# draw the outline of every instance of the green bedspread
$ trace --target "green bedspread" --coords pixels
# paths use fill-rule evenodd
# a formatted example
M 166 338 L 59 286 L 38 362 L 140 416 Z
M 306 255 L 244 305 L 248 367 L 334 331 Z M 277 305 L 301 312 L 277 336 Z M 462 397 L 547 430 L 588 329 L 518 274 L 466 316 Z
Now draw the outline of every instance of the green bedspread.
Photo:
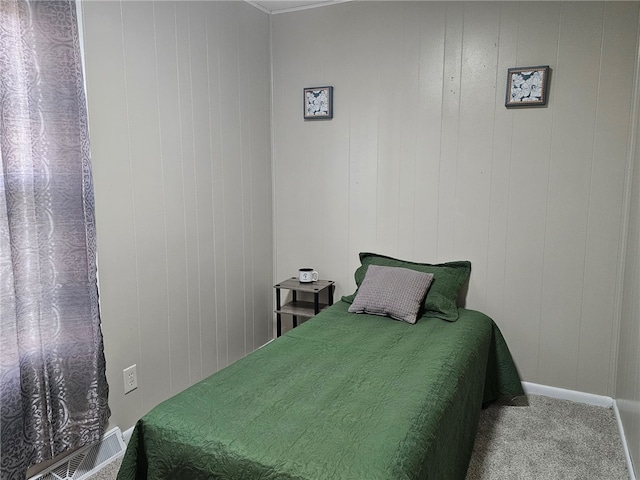
M 142 479 L 314 479 L 390 479 L 464 479 L 470 457 L 482 402 L 505 396 L 522 395 L 520 380 L 503 337 L 491 319 L 480 313 L 460 308 L 460 318 L 453 323 L 435 319 L 423 319 L 413 325 L 377 316 L 349 314 L 347 303 L 339 302 L 301 326 L 154 408 L 136 424 L 117 480 Z

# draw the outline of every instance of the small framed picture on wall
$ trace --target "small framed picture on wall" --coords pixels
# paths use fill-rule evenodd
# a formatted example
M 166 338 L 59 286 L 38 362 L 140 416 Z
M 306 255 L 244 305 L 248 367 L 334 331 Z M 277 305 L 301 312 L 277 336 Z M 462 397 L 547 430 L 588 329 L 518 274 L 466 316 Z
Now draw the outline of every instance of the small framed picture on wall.
M 543 106 L 547 104 L 548 98 L 548 91 L 550 72 L 550 66 L 545 66 L 509 68 L 507 78 L 507 86 L 505 107 L 509 108 L 516 107 L 526 107 Z
M 333 118 L 333 86 L 326 86 L 324 87 L 314 87 L 304 88 L 303 103 L 305 120 L 312 120 L 329 119 Z

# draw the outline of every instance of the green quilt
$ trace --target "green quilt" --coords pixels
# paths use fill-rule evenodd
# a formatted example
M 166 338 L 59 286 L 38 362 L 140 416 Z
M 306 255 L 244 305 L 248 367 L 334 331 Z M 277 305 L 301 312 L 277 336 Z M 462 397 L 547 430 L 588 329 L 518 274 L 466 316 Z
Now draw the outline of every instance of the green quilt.
M 464 479 L 473 446 L 482 401 L 522 394 L 520 380 L 502 335 L 492 320 L 479 312 L 461 309 L 457 322 L 425 318 L 412 325 L 382 317 L 347 313 L 347 303 L 339 302 L 296 329 L 157 406 L 136 424 L 117 480 L 144 479 L 263 479 L 349 480 Z

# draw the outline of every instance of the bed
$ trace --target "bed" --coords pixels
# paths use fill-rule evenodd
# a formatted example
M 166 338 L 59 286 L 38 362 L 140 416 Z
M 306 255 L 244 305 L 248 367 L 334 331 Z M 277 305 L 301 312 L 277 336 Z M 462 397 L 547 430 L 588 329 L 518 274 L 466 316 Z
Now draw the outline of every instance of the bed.
M 136 423 L 117 480 L 150 479 L 298 479 L 303 480 L 338 479 L 428 479 L 447 480 L 464 479 L 472 450 L 481 405 L 503 396 L 515 396 L 523 394 L 518 374 L 502 334 L 492 319 L 479 312 L 456 307 L 455 320 L 433 316 L 421 301 L 422 312 L 414 324 L 368 313 L 352 313 L 357 291 L 265 346 L 157 406 Z M 366 271 L 355 278 L 360 289 Z

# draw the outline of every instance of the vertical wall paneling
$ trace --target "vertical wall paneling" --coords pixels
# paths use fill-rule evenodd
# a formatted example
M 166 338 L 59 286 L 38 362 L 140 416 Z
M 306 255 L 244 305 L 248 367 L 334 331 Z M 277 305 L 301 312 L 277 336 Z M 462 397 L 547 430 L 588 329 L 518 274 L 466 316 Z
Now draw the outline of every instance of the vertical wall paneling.
M 347 20 L 355 20 L 354 28 L 349 30 L 349 40 L 346 47 L 349 57 L 348 71 L 350 84 L 346 97 L 338 92 L 340 100 L 336 100 L 335 108 L 341 111 L 339 115 L 346 115 L 342 110 L 348 109 L 348 189 L 341 197 L 342 208 L 348 212 L 348 241 L 347 256 L 345 264 L 349 271 L 341 277 L 350 280 L 357 265 L 359 252 L 374 250 L 378 215 L 376 198 L 378 171 L 378 119 L 380 115 L 380 104 L 372 100 L 381 95 L 379 67 L 382 60 L 380 44 L 381 40 L 376 33 L 382 28 L 383 20 L 378 11 L 378 4 L 366 9 L 360 9 L 357 15 L 352 11 L 354 5 L 344 4 L 342 10 L 350 13 L 341 16 Z M 286 34 L 286 30 L 279 28 L 279 22 L 274 24 L 274 36 L 280 43 L 284 40 L 278 33 Z M 286 26 L 287 20 L 286 16 L 277 16 L 275 20 L 282 20 Z M 287 59 L 274 50 L 278 58 Z M 351 286 L 342 285 L 345 290 Z
M 228 249 L 225 256 L 226 276 L 227 323 L 228 333 L 227 339 L 228 347 L 227 362 L 231 362 L 245 354 L 244 295 L 244 283 L 243 272 L 244 268 L 243 209 L 244 188 L 242 174 L 241 121 L 239 102 L 241 92 L 239 82 L 239 42 L 240 32 L 236 10 L 231 3 L 222 2 L 218 5 L 219 11 L 218 27 L 220 34 L 219 39 L 220 71 L 227 73 L 220 80 L 220 106 L 223 117 L 221 124 L 222 156 L 225 184 L 225 203 L 237 206 L 239 210 L 233 215 L 225 211 L 225 245 L 235 245 L 236 248 Z M 240 311 L 242 315 L 233 315 L 235 311 Z
M 548 4 L 547 8 L 538 9 L 536 3 L 518 2 L 518 19 L 510 19 L 505 28 L 517 27 L 515 33 L 515 57 L 511 58 L 511 66 L 543 65 L 550 64 L 552 71 L 550 98 L 554 99 L 547 107 L 538 109 L 500 109 L 499 113 L 509 124 L 501 141 L 509 143 L 509 167 L 506 227 L 503 314 L 509 320 L 505 334 L 512 340 L 511 347 L 517 354 L 522 375 L 538 383 L 538 364 L 541 332 L 542 299 L 544 255 L 552 132 L 555 121 L 556 99 L 555 76 L 557 71 L 558 39 L 560 28 L 560 3 Z M 504 105 L 504 90 L 506 86 L 506 66 L 499 74 L 498 79 L 503 90 L 500 105 Z M 522 18 L 530 18 L 531 14 L 538 18 L 538 22 L 519 21 Z
M 324 278 L 333 279 L 333 275 L 346 275 L 349 271 L 347 264 L 349 259 L 347 251 L 344 246 L 348 245 L 349 225 L 349 212 L 342 202 L 341 196 L 333 195 L 333 190 L 345 192 L 349 190 L 349 141 L 350 109 L 340 107 L 330 122 L 310 123 L 309 128 L 323 126 L 329 131 L 320 135 L 330 135 L 336 141 L 321 143 L 325 160 L 318 164 L 323 168 L 319 174 L 324 179 L 311 195 L 311 200 L 317 209 L 315 214 L 321 217 L 320 224 L 325 225 L 330 223 L 334 225 L 333 229 L 317 228 L 313 223 L 309 235 L 316 240 L 314 245 L 318 256 L 310 259 L 312 268 L 318 264 L 325 265 L 319 273 Z M 320 50 L 322 59 L 320 63 L 321 73 L 320 80 L 323 85 L 330 85 L 334 86 L 335 106 L 339 105 L 340 99 L 346 100 L 353 89 L 357 88 L 349 71 L 351 66 L 348 46 L 353 37 L 348 27 L 349 17 L 340 17 L 335 20 L 330 10 L 322 8 L 316 10 L 320 16 L 318 25 L 326 25 L 327 35 Z
M 578 350 L 582 317 L 583 281 L 585 266 L 588 202 L 593 160 L 593 139 L 597 109 L 604 3 L 580 4 L 580 8 L 564 1 L 561 5 L 559 44 L 554 96 L 555 100 L 545 230 L 541 330 L 545 333 L 540 342 L 539 374 L 547 383 L 577 390 Z M 576 77 L 570 72 L 579 71 L 584 72 Z
M 185 216 L 183 231 L 186 256 L 186 282 L 181 290 L 186 299 L 187 305 L 182 326 L 188 332 L 188 346 L 187 355 L 189 374 L 189 383 L 193 383 L 202 377 L 200 330 L 200 314 L 198 276 L 199 278 L 199 269 L 197 226 L 197 214 L 198 208 L 196 194 L 194 134 L 194 116 L 193 111 L 194 97 L 191 79 L 190 19 L 188 9 L 178 8 L 176 3 L 175 17 L 177 36 L 176 42 L 177 62 L 176 66 L 179 86 L 178 99 L 180 110 L 175 131 L 176 139 L 180 154 L 178 161 L 181 168 L 181 175 L 173 180 L 181 183 L 184 193 L 183 208 Z
M 460 102 L 459 137 L 465 141 L 459 142 L 456 172 L 455 199 L 454 250 L 452 255 L 456 258 L 474 258 L 482 261 L 476 261 L 467 300 L 481 310 L 485 310 L 487 266 L 486 259 L 488 247 L 493 147 L 493 132 L 495 128 L 495 106 L 496 74 L 498 54 L 500 7 L 498 3 L 471 2 L 465 5 L 463 14 L 464 34 L 461 63 L 461 78 L 473 80 L 461 83 L 459 96 Z
M 595 379 L 608 377 L 612 389 L 615 381 L 615 357 L 617 353 L 617 333 L 619 329 L 619 319 L 615 318 L 612 326 L 600 320 L 619 310 L 616 304 L 617 281 L 620 273 L 609 267 L 619 264 L 622 252 L 616 247 L 623 209 L 623 193 L 618 186 L 625 183 L 626 165 L 616 162 L 611 162 L 611 158 L 621 158 L 627 155 L 627 144 L 631 135 L 630 128 L 612 128 L 618 117 L 631 118 L 631 103 L 626 93 L 633 87 L 634 69 L 636 54 L 623 46 L 625 38 L 636 36 L 637 22 L 635 6 L 624 2 L 605 3 L 602 50 L 599 84 L 608 86 L 599 89 L 593 141 L 593 153 L 591 183 L 589 187 L 589 196 L 586 250 L 578 365 L 578 382 L 588 390 L 594 389 L 590 383 Z M 610 365 L 598 361 L 592 353 L 608 343 L 612 346 L 612 361 Z
M 486 311 L 497 321 L 508 340 L 524 380 L 612 396 L 612 375 L 616 362 L 614 297 L 621 227 L 629 109 L 622 98 L 631 98 L 639 4 L 634 2 L 354 2 L 273 16 L 274 167 L 277 240 L 276 275 L 287 275 L 312 258 L 314 267 L 337 280 L 337 295 L 352 292 L 358 251 L 373 251 L 423 261 L 469 260 L 474 264 L 465 306 Z M 505 109 L 506 68 L 550 64 L 552 71 L 549 104 L 541 108 Z M 299 93 L 304 86 L 325 83 L 350 86 L 336 91 L 335 114 L 349 117 L 348 127 L 337 122 L 339 117 L 320 126 L 301 120 Z M 302 185 L 313 185 L 325 212 L 319 217 L 305 216 L 305 206 L 286 198 Z M 316 241 L 301 242 L 296 233 L 313 219 L 313 225 L 333 241 L 328 255 Z M 339 180 L 343 166 L 335 161 L 348 143 L 348 190 Z M 343 212 L 348 210 L 348 241 L 343 242 Z M 336 55 L 313 54 L 326 48 L 333 52 L 339 42 L 346 42 Z M 333 259 L 345 259 L 348 269 L 341 268 Z
M 443 1 L 433 5 L 433 9 L 427 10 L 414 3 L 410 14 L 417 22 L 419 48 L 417 61 L 418 69 L 416 105 L 416 133 L 415 148 L 416 164 L 414 176 L 415 193 L 414 200 L 414 215 L 431 221 L 415 222 L 412 234 L 413 256 L 420 259 L 433 259 L 433 252 L 437 252 L 438 234 L 437 236 L 439 201 L 439 183 L 442 121 L 445 43 L 446 13 L 447 4 Z
M 488 312 L 503 329 L 524 380 L 617 397 L 634 458 L 640 458 L 638 352 L 638 147 L 630 193 L 629 228 L 624 230 L 624 186 L 638 29 L 638 2 L 353 2 L 273 16 L 270 29 L 268 15 L 243 2 L 92 2 L 83 3 L 88 100 L 96 200 L 102 321 L 114 423 L 126 429 L 153 405 L 263 344 L 271 336 L 273 279 L 292 275 L 299 266 L 310 265 L 337 282 L 336 296 L 352 292 L 358 251 L 373 251 L 425 261 L 471 260 L 474 266 L 465 305 Z M 550 102 L 545 108 L 507 109 L 503 105 L 507 67 L 546 64 L 552 67 Z M 335 86 L 335 119 L 315 122 L 302 120 L 302 88 L 322 85 Z M 122 392 L 122 369 L 137 363 L 140 387 L 126 396 Z M 618 270 L 622 230 L 627 233 L 624 275 Z M 623 289 L 622 319 L 615 318 L 615 289 Z M 273 145 L 270 136 L 270 99 L 273 106 Z
M 412 75 L 403 75 L 406 67 L 403 59 L 405 30 L 404 4 L 395 8 L 392 3 L 386 2 L 381 4 L 379 13 L 384 19 L 383 27 L 380 31 L 380 66 L 379 95 L 378 99 L 380 107 L 378 122 L 378 166 L 376 205 L 377 216 L 376 245 L 386 251 L 398 251 L 399 246 L 401 195 L 405 188 L 412 189 L 412 186 L 400 185 L 402 167 L 407 168 L 410 160 L 402 157 L 404 145 L 402 141 L 405 131 L 397 120 L 399 116 L 405 114 L 403 101 L 407 87 L 407 81 Z M 407 125 L 407 130 L 411 131 L 414 125 Z
M 413 255 L 415 250 L 413 230 L 413 226 L 416 210 L 420 206 L 415 203 L 417 185 L 415 181 L 418 162 L 416 146 L 418 134 L 418 97 L 420 62 L 420 22 L 418 5 L 408 1 L 402 10 L 403 31 L 402 40 L 402 54 L 399 58 L 401 62 L 399 71 L 411 73 L 402 78 L 397 88 L 399 89 L 398 106 L 404 113 L 406 121 L 406 128 L 401 128 L 399 141 L 400 151 L 398 157 L 399 172 L 398 181 L 399 189 L 397 218 L 398 216 L 398 244 L 397 251 L 404 256 Z
M 326 17 L 326 9 L 315 9 L 308 15 L 304 15 L 304 23 L 307 29 L 318 29 L 324 32 L 324 36 L 311 38 L 307 58 L 303 85 L 296 90 L 298 119 L 302 124 L 303 131 L 314 139 L 297 158 L 304 170 L 304 179 L 295 195 L 295 201 L 300 202 L 302 210 L 298 216 L 291 219 L 299 226 L 297 235 L 291 239 L 304 245 L 306 258 L 302 265 L 294 266 L 290 271 L 292 276 L 302 266 L 317 268 L 322 258 L 324 233 L 316 227 L 323 223 L 326 202 L 319 200 L 325 198 L 325 186 L 330 181 L 327 175 L 328 152 L 326 138 L 334 138 L 335 145 L 339 145 L 339 138 L 332 122 L 324 121 L 303 121 L 301 115 L 300 93 L 303 86 L 319 86 L 332 85 L 339 90 L 341 85 L 334 85 L 326 73 L 326 64 L 340 61 L 334 57 L 330 59 L 325 49 L 329 43 L 327 38 L 334 27 L 331 23 L 339 20 Z
M 492 154 L 490 194 L 486 284 L 493 287 L 486 289 L 485 309 L 488 315 L 497 318 L 504 317 L 507 284 L 505 277 L 507 260 L 506 254 L 508 227 L 509 186 L 510 180 L 513 125 L 513 113 L 503 107 L 506 76 L 503 72 L 516 63 L 518 28 L 519 3 L 500 2 L 497 68 L 495 74 L 495 95 L 493 108 L 495 127 L 492 133 Z M 512 337 L 505 327 L 504 334 Z
M 225 260 L 227 245 L 225 239 L 225 174 L 222 153 L 222 126 L 224 115 L 220 102 L 221 94 L 220 80 L 221 76 L 219 48 L 207 48 L 207 54 L 209 114 L 210 136 L 212 189 L 211 194 L 213 209 L 212 213 L 214 230 L 213 234 L 214 262 L 214 280 L 216 287 L 213 297 L 215 304 L 215 313 L 217 320 L 215 324 L 216 342 L 216 363 L 220 369 L 228 364 L 228 347 L 227 343 L 228 329 L 227 321 L 226 274 L 226 264 Z M 206 33 L 207 43 L 213 46 L 220 44 L 219 16 L 218 5 L 211 5 L 206 14 Z
M 199 2 L 188 2 L 187 7 L 188 14 L 189 76 L 192 96 L 193 148 L 193 162 L 196 234 L 195 232 L 197 265 L 194 264 L 197 284 L 195 293 L 198 303 L 198 329 L 194 331 L 193 340 L 199 343 L 197 349 L 200 353 L 200 365 L 199 378 L 205 377 L 206 373 L 218 370 L 216 346 L 205 343 L 206 339 L 215 338 L 216 333 L 215 322 L 208 321 L 208 317 L 215 309 L 215 297 L 210 293 L 215 291 L 214 233 L 212 191 L 213 187 L 212 176 L 212 150 L 210 116 L 211 100 L 208 89 L 210 72 L 208 57 L 209 43 L 206 4 Z
M 636 136 L 635 155 L 630 199 L 629 218 L 629 227 L 627 233 L 627 248 L 625 264 L 622 312 L 619 340 L 619 356 L 617 364 L 616 387 L 615 395 L 630 453 L 637 473 L 640 461 L 640 299 L 637 294 L 640 289 L 640 165 L 638 153 L 639 149 L 637 131 Z
M 132 181 L 130 161 L 130 143 L 126 100 L 127 93 L 123 51 L 123 27 L 121 21 L 121 5 L 117 2 L 94 2 L 83 5 L 83 12 L 87 80 L 88 90 L 87 94 L 90 125 L 92 164 L 95 191 L 98 252 L 98 269 L 101 317 L 107 368 L 107 376 L 110 387 L 109 403 L 116 425 L 133 425 L 143 413 L 140 387 L 125 397 L 121 371 L 131 365 L 140 363 L 140 334 L 135 239 L 135 224 L 132 203 L 134 186 Z M 101 85 L 100 95 L 91 96 L 90 85 L 92 75 L 99 78 L 109 77 L 109 81 Z M 86 49 L 91 43 L 91 38 L 109 38 L 110 42 L 95 42 L 90 55 Z M 108 200 L 102 201 L 100 190 L 115 192 Z M 109 241 L 113 248 L 102 248 Z M 111 59 L 108 63 L 102 60 L 106 58 Z M 102 135 L 96 132 L 109 132 Z M 103 114 L 94 115 L 96 111 Z M 114 143 L 113 138 L 120 139 Z
M 640 461 L 640 299 L 637 294 L 640 289 L 640 158 L 639 132 L 636 125 L 636 130 L 632 178 L 630 186 L 629 225 L 627 232 L 627 248 L 624 266 L 624 278 L 621 320 L 615 394 L 630 453 L 637 473 Z
M 456 184 L 458 157 L 460 145 L 459 138 L 460 116 L 460 93 L 462 86 L 461 72 L 462 68 L 462 53 L 464 10 L 465 4 L 461 2 L 451 2 L 446 4 L 446 10 L 444 40 L 442 113 L 440 137 L 439 180 L 437 189 L 439 194 L 437 215 L 434 234 L 438 237 L 437 251 L 431 253 L 439 261 L 443 259 L 448 260 L 454 259 L 456 254 L 454 243 L 454 238 L 456 215 Z
M 623 254 L 623 276 L 620 326 L 618 340 L 618 358 L 615 382 L 616 386 L 615 395 L 632 461 L 637 475 L 640 469 L 640 299 L 638 293 L 640 289 L 640 115 L 640 80 L 638 76 L 640 72 L 640 56 L 635 57 L 635 94 L 633 98 L 633 129 L 630 136 L 628 191 L 625 200 L 625 211 L 628 221 L 625 229 L 626 241 L 626 250 Z M 639 13 L 632 11 L 627 13 L 628 17 L 637 17 Z
M 88 100 L 95 188 L 102 318 L 113 423 L 125 430 L 156 404 L 265 343 L 271 337 L 272 305 L 272 227 L 269 82 L 269 18 L 265 13 L 242 2 L 95 2 L 83 4 Z M 122 370 L 135 362 L 138 367 L 138 389 L 124 396 Z
M 299 49 L 295 42 L 285 42 L 279 45 L 280 54 L 273 48 L 273 59 L 274 95 L 279 101 L 273 101 L 274 117 L 282 115 L 292 120 L 283 125 L 273 124 L 274 143 L 273 147 L 274 157 L 281 158 L 278 170 L 274 170 L 275 184 L 274 196 L 275 204 L 287 204 L 287 209 L 282 212 L 275 211 L 275 227 L 277 242 L 275 246 L 275 255 L 277 259 L 275 275 L 278 279 L 293 275 L 297 268 L 310 261 L 310 241 L 302 235 L 310 230 L 314 218 L 313 203 L 304 201 L 304 192 L 314 192 L 315 184 L 308 174 L 309 164 L 317 147 L 315 141 L 296 151 L 294 139 L 305 137 L 319 139 L 309 133 L 318 127 L 317 122 L 303 122 L 302 117 L 302 94 L 304 86 L 321 86 L 308 83 L 307 76 L 309 57 L 308 52 L 303 49 Z M 292 14 L 294 18 L 292 26 L 296 38 L 303 36 L 306 29 L 311 29 L 311 22 L 300 12 Z M 282 56 L 298 66 L 291 71 L 275 68 Z M 295 182 L 279 182 L 277 177 L 281 174 L 299 179 Z M 276 30 L 272 30 L 273 44 L 278 43 Z M 272 18 L 272 25 L 277 24 L 280 15 Z
M 142 398 L 143 411 L 160 402 L 170 394 L 169 384 L 166 380 L 169 369 L 169 344 L 168 340 L 166 262 L 167 258 L 161 164 L 158 160 L 160 156 L 160 134 L 157 104 L 158 100 L 157 77 L 148 78 L 147 72 L 156 72 L 156 56 L 149 53 L 155 50 L 155 41 L 152 3 L 123 2 L 122 7 L 124 51 L 124 65 L 127 81 L 127 108 L 130 143 L 130 160 L 133 189 L 132 206 L 136 230 L 135 244 L 138 287 L 138 304 L 141 360 L 137 367 L 140 380 L 157 386 Z
M 272 214 L 267 215 L 264 206 L 269 206 L 268 210 L 270 214 L 273 200 L 272 192 L 270 123 L 264 121 L 263 115 L 255 115 L 254 112 L 265 112 L 270 115 L 271 95 L 271 82 L 265 82 L 263 76 L 253 74 L 252 69 L 256 68 L 262 72 L 270 72 L 271 67 L 270 48 L 269 38 L 270 26 L 261 16 L 252 11 L 253 15 L 243 15 L 244 27 L 243 34 L 247 40 L 247 56 L 243 58 L 247 76 L 249 80 L 247 110 L 245 122 L 248 127 L 243 138 L 243 145 L 249 142 L 250 148 L 244 157 L 250 171 L 249 188 L 251 231 L 245 234 L 248 238 L 246 245 L 250 252 L 252 290 L 247 290 L 247 302 L 253 302 L 251 328 L 252 342 L 247 348 L 252 350 L 264 344 L 264 338 L 269 338 L 271 334 L 273 315 L 263 315 L 273 310 L 273 289 L 264 287 L 265 273 L 269 275 L 268 281 L 273 282 L 272 272 L 273 260 L 272 237 Z M 246 4 L 245 8 L 251 10 Z
M 184 232 L 185 218 L 184 202 L 185 192 L 183 183 L 174 181 L 182 176 L 182 163 L 176 160 L 181 158 L 180 144 L 174 140 L 180 131 L 175 121 L 180 115 L 179 81 L 177 67 L 177 38 L 175 5 L 169 2 L 160 2 L 153 5 L 155 28 L 155 53 L 160 52 L 167 61 L 156 63 L 158 87 L 157 97 L 164 100 L 156 102 L 159 116 L 160 154 L 163 194 L 163 206 L 165 213 L 164 225 L 167 247 L 167 267 L 166 276 L 168 285 L 167 292 L 167 318 L 169 327 L 169 386 L 172 393 L 177 393 L 190 385 L 189 363 L 182 360 L 189 346 L 189 331 L 182 323 L 188 311 L 188 299 L 180 293 L 181 287 L 187 284 L 187 252 Z
M 254 315 L 252 298 L 254 293 L 252 276 L 253 262 L 251 251 L 251 240 L 253 236 L 252 227 L 252 196 L 253 192 L 251 186 L 251 144 L 243 140 L 251 138 L 250 127 L 250 111 L 252 107 L 249 96 L 250 60 L 248 48 L 248 35 L 247 21 L 242 17 L 239 22 L 239 48 L 238 71 L 238 83 L 240 92 L 246 92 L 246 95 L 239 94 L 241 146 L 241 175 L 243 187 L 242 196 L 242 231 L 243 253 L 243 304 L 245 317 L 244 326 L 244 354 L 252 350 L 253 340 L 253 321 Z

